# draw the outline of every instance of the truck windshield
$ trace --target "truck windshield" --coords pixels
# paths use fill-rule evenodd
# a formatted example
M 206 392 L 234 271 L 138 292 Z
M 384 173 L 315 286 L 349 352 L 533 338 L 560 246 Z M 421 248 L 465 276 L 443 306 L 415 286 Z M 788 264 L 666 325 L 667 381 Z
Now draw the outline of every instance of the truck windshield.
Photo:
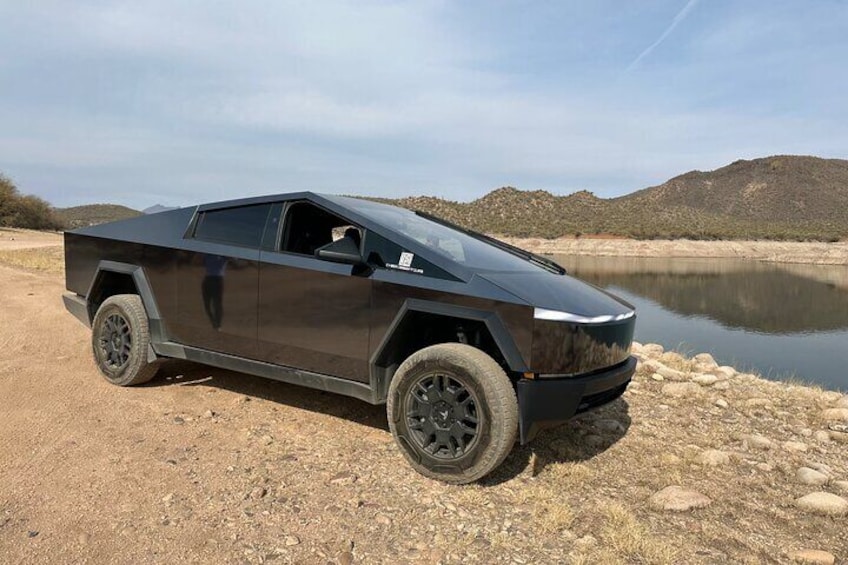
M 542 269 L 554 272 L 564 272 L 562 268 L 550 261 L 516 249 L 509 251 L 498 246 L 497 242 L 488 243 L 483 236 L 476 237 L 460 229 L 456 229 L 439 221 L 405 209 L 353 198 L 345 198 L 345 204 L 377 223 L 391 230 L 402 234 L 464 266 L 477 270 L 524 272 L 533 272 Z

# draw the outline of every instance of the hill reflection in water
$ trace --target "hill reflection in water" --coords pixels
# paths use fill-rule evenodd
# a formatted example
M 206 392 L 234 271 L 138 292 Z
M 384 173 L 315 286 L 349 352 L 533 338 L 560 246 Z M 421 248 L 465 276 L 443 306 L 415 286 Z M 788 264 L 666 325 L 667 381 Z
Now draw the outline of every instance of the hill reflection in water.
M 556 260 L 578 278 L 612 291 L 633 302 L 638 308 L 637 339 L 644 342 L 654 341 L 689 352 L 709 351 L 726 362 L 776 378 L 792 375 L 833 388 L 848 388 L 848 315 L 848 267 L 782 264 L 728 259 L 680 259 L 556 256 Z

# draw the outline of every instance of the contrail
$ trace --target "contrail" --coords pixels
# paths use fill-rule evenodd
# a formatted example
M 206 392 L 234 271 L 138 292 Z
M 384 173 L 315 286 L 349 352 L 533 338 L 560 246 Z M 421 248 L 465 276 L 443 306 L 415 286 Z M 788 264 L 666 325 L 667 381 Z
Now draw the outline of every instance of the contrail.
M 699 0 L 688 0 L 686 4 L 675 17 L 668 27 L 655 42 L 650 45 L 635 58 L 627 68 L 627 72 L 632 70 L 671 34 L 674 29 L 683 21 L 695 6 Z

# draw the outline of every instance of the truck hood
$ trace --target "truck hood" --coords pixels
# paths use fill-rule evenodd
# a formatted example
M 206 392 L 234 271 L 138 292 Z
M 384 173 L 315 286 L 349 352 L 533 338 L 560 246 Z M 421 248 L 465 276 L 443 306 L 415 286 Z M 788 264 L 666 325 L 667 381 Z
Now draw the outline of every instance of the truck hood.
M 597 287 L 570 276 L 543 272 L 526 273 L 510 272 L 493 272 L 476 275 L 503 289 L 538 309 L 562 312 L 586 318 L 612 317 L 625 315 L 633 312 L 634 307 L 625 301 Z

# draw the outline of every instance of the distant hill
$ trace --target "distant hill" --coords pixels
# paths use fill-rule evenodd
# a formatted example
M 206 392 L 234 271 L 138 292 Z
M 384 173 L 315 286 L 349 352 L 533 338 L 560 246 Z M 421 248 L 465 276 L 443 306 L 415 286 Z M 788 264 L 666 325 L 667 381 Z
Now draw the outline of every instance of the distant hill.
M 512 187 L 500 188 L 475 201 L 463 203 L 428 197 L 413 197 L 382 201 L 431 213 L 478 231 L 520 237 L 556 237 L 565 235 L 604 234 L 641 238 L 746 239 L 792 239 L 833 240 L 848 237 L 848 161 L 801 156 L 776 156 L 747 161 L 741 160 L 711 172 L 692 171 L 674 178 L 663 184 L 613 199 L 601 199 L 584 190 L 565 196 L 557 196 L 545 191 L 522 191 Z
M 151 214 L 169 211 L 177 209 L 177 207 L 170 207 L 159 204 L 157 204 L 142 210 L 142 214 Z
M 56 210 L 57 214 L 68 229 L 73 229 L 135 217 L 142 215 L 142 213 L 136 210 L 124 206 L 111 204 L 93 204 L 60 209 Z

